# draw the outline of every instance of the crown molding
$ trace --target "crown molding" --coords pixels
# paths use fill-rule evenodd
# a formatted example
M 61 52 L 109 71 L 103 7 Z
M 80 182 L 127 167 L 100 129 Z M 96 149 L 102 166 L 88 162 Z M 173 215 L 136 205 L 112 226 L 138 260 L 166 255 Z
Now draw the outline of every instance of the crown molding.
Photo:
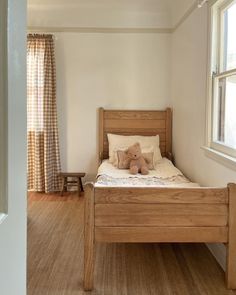
M 29 26 L 28 29 L 29 32 L 48 32 L 61 33 L 65 32 L 84 33 L 105 33 L 103 34 L 110 33 L 130 33 L 134 34 L 138 33 L 145 34 L 167 34 L 172 33 L 172 29 L 170 28 L 115 28 L 85 27 L 56 27 L 36 26 Z
M 173 32 L 175 32 L 186 20 L 193 12 L 197 7 L 197 2 L 194 1 L 194 2 L 184 14 L 173 28 L 172 31 Z
M 193 3 L 180 19 L 174 26 L 175 27 L 157 28 L 125 28 L 118 27 L 120 28 L 106 27 L 108 28 L 102 27 L 71 27 L 51 26 L 53 27 L 47 26 L 28 26 L 28 31 L 33 32 L 42 32 L 61 33 L 65 32 L 84 33 L 104 33 L 102 34 L 111 33 L 124 33 L 122 34 L 128 33 L 139 34 L 137 33 L 148 34 L 170 34 L 176 31 L 187 19 L 194 11 L 198 6 L 198 2 L 194 1 Z

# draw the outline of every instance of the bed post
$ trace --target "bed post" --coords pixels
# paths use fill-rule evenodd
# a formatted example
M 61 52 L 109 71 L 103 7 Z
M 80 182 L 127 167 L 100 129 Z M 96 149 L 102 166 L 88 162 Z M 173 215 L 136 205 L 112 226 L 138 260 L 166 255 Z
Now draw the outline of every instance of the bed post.
M 229 185 L 228 183 L 229 201 L 229 216 L 228 225 L 229 229 L 228 236 L 227 253 L 226 278 L 227 287 L 230 289 L 236 289 L 236 184 L 230 183 Z
M 99 108 L 99 165 L 100 165 L 103 159 L 104 147 L 104 110 L 103 108 Z
M 166 111 L 166 149 L 165 154 L 166 152 L 166 156 L 169 160 L 173 161 L 172 150 L 172 112 L 171 108 L 167 108 Z
M 84 290 L 88 291 L 93 289 L 94 271 L 95 254 L 94 239 L 94 187 L 92 183 L 90 183 L 85 186 L 85 199 L 84 222 Z

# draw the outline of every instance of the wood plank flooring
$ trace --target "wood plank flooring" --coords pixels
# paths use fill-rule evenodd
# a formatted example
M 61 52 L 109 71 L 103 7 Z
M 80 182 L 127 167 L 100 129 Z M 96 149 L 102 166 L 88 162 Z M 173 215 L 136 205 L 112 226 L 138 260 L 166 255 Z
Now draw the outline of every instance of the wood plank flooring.
M 84 292 L 82 287 L 83 269 L 83 210 L 84 202 L 83 197 L 78 198 L 77 194 L 71 194 L 61 197 L 57 195 L 50 195 L 30 193 L 28 200 L 28 295 L 82 295 L 86 294 L 97 295 L 221 295 L 236 294 L 236 292 L 227 290 L 224 281 L 224 273 L 204 244 L 98 244 L 96 248 L 95 283 L 95 290 L 91 292 Z

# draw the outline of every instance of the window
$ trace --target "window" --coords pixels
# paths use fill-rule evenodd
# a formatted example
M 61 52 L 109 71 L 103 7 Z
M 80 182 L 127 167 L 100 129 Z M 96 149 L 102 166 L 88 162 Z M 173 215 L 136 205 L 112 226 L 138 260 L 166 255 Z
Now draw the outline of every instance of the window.
M 45 73 L 45 62 L 44 64 L 45 46 L 42 40 L 40 38 L 41 44 L 35 45 L 36 40 L 28 40 L 27 53 L 27 118 L 28 116 L 27 125 L 27 130 L 30 131 L 44 132 L 44 95 Z
M 210 98 L 209 109 L 210 120 L 208 134 L 208 146 L 213 149 L 219 152 L 236 159 L 236 34 L 236 0 L 218 0 L 211 6 L 211 55 L 210 78 L 210 90 L 209 94 Z
M 60 178 L 58 174 L 60 171 L 60 162 L 59 145 L 57 121 L 56 92 L 56 75 L 55 62 L 54 39 L 52 34 L 28 34 L 27 39 L 27 145 L 28 167 L 27 171 L 28 179 L 28 189 L 33 191 L 48 192 L 58 191 L 60 187 Z

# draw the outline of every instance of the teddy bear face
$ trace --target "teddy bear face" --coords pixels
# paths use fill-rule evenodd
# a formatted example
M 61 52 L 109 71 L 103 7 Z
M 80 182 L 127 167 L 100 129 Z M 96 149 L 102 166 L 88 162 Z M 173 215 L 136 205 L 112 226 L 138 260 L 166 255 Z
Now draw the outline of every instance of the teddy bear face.
M 135 144 L 129 147 L 127 151 L 127 154 L 128 158 L 133 160 L 138 159 L 142 156 L 140 144 L 139 143 L 135 143 Z

